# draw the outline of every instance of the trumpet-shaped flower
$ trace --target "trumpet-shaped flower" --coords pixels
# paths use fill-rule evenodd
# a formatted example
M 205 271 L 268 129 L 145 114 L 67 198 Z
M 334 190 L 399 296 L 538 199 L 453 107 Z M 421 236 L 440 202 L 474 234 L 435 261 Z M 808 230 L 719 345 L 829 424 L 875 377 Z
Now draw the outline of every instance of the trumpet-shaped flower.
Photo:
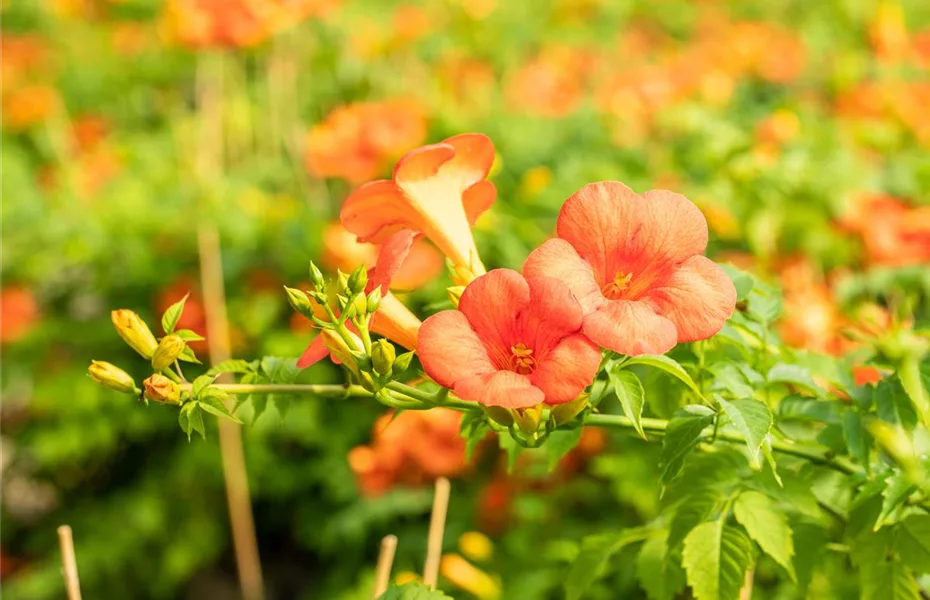
M 381 247 L 375 267 L 369 270 L 365 294 L 369 294 L 377 287 L 381 287 L 382 297 L 380 306 L 373 316 L 369 326 L 371 331 L 397 343 L 411 351 L 417 346 L 417 335 L 421 322 L 402 302 L 389 292 L 391 281 L 409 253 L 416 234 L 408 229 L 392 235 Z M 330 353 L 321 336 L 317 336 L 298 359 L 297 367 L 305 368 L 314 364 Z M 315 317 L 326 319 L 325 309 L 314 304 Z M 351 330 L 351 324 L 347 323 Z
M 357 235 L 360 241 L 380 243 L 399 230 L 408 229 L 424 234 L 457 266 L 463 267 L 478 275 L 486 272 L 478 255 L 470 227 L 495 200 L 496 188 L 486 179 L 494 158 L 493 143 L 483 134 L 463 134 L 410 151 L 395 166 L 392 180 L 379 180 L 361 186 L 346 199 L 341 212 L 341 219 L 346 229 Z
M 547 241 L 530 255 L 523 268 L 526 278 L 549 276 L 565 282 L 584 309 L 583 331 L 593 341 L 603 347 L 628 355 L 664 353 L 678 343 L 708 338 L 720 330 L 735 308 L 736 293 L 733 285 L 722 269 L 702 255 L 708 240 L 707 223 L 699 209 L 682 195 L 657 189 L 638 195 L 620 182 L 600 182 L 587 185 L 570 197 L 562 207 L 557 224 L 557 238 Z
M 526 279 L 515 270 L 497 269 L 473 280 L 463 293 L 457 310 L 442 311 L 428 318 L 421 326 L 417 351 L 426 373 L 441 385 L 453 389 L 459 397 L 489 406 L 524 408 L 543 403 L 553 405 L 572 401 L 592 382 L 600 363 L 600 354 L 596 346 L 581 333 L 582 309 L 567 287 L 557 280 L 544 277 Z

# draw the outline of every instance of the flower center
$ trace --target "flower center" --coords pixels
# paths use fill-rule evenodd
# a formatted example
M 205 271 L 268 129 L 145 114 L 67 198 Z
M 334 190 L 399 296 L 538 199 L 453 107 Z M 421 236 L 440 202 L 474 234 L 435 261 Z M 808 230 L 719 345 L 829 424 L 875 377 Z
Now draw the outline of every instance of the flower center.
M 613 280 L 602 286 L 601 291 L 604 296 L 609 299 L 620 299 L 625 291 L 630 287 L 630 283 L 632 279 L 632 273 L 626 273 L 618 272 L 614 275 Z
M 518 373 L 524 375 L 530 374 L 535 370 L 536 362 L 532 356 L 533 350 L 521 342 L 511 347 L 512 356 L 511 358 L 513 370 Z

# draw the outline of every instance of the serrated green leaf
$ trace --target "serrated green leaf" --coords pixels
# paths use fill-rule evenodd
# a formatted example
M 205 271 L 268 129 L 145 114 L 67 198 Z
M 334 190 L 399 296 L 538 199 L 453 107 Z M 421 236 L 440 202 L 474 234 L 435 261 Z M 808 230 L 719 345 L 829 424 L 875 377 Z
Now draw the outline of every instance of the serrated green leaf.
M 821 391 L 815 382 L 809 369 L 798 365 L 783 363 L 777 363 L 767 373 L 766 379 L 769 384 L 780 383 L 786 383 L 796 385 L 817 393 Z
M 212 395 L 208 395 L 201 398 L 201 399 L 198 403 L 202 410 L 216 416 L 226 418 L 238 424 L 242 424 L 241 420 L 230 412 L 221 398 Z
M 908 430 L 912 430 L 917 422 L 917 415 L 913 406 L 904 391 L 899 381 L 887 378 L 879 382 L 873 390 L 873 401 L 876 407 L 876 413 L 881 420 L 894 424 L 898 424 Z
M 460 429 L 460 434 L 466 441 L 466 461 L 470 462 L 476 448 L 487 436 L 490 429 L 484 413 L 479 410 L 473 410 L 463 414 Z
M 882 558 L 875 561 L 870 561 L 860 565 L 859 573 L 860 579 L 860 600 L 920 600 L 921 596 L 915 580 L 910 570 L 900 560 L 887 560 Z
M 737 521 L 744 527 L 751 538 L 757 542 L 764 552 L 770 556 L 787 571 L 792 580 L 797 581 L 792 561 L 794 553 L 794 547 L 791 529 L 783 513 L 769 497 L 757 491 L 745 491 L 737 497 L 733 507 L 733 513 Z
M 778 472 L 776 460 L 772 448 L 771 442 L 769 437 L 766 437 L 762 444 L 761 449 L 763 455 L 769 467 L 774 480 L 775 480 L 779 487 L 783 487 L 784 485 L 782 478 Z
M 660 460 L 662 467 L 662 482 L 666 483 L 674 477 L 680 469 L 684 456 L 697 444 L 704 429 L 710 425 L 713 421 L 715 413 L 707 407 L 699 405 L 688 405 L 676 412 L 668 423 L 663 441 L 663 448 Z
M 294 383 L 301 371 L 296 365 L 297 358 L 285 358 L 270 356 L 266 356 L 261 359 L 261 369 L 268 378 L 268 383 L 281 384 L 289 384 Z
M 173 333 L 179 319 L 183 311 L 185 303 L 190 294 L 188 292 L 182 299 L 168 307 L 168 308 L 163 314 L 161 321 L 163 329 L 166 335 Z
M 930 427 L 930 395 L 923 383 L 920 371 L 920 359 L 916 356 L 909 356 L 900 363 L 897 375 L 904 391 L 911 401 L 917 415 L 926 427 Z
M 911 482 L 907 476 L 900 472 L 895 472 L 885 478 L 886 486 L 881 493 L 883 499 L 881 511 L 872 530 L 877 530 L 884 525 L 886 521 L 893 513 L 897 509 L 902 505 L 908 497 L 916 488 Z
M 252 394 L 250 397 L 253 412 L 251 424 L 254 425 L 262 414 L 266 411 L 268 405 L 269 397 L 267 394 Z
M 179 412 L 179 424 L 182 430 L 188 437 L 189 441 L 190 441 L 192 430 L 190 419 L 189 417 L 191 409 L 187 407 L 193 407 L 193 403 L 188 403 L 183 406 Z
M 676 548 L 698 524 L 709 520 L 715 515 L 724 498 L 723 492 L 716 488 L 699 488 L 693 493 L 687 496 L 676 508 L 669 527 L 669 535 L 667 541 L 669 548 Z
M 679 563 L 669 556 L 667 541 L 668 537 L 668 530 L 662 530 L 656 535 L 650 536 L 642 546 L 637 556 L 636 563 L 637 578 L 650 600 L 672 600 L 683 588 L 685 584 L 684 573 Z
M 183 340 L 187 342 L 192 341 L 202 341 L 206 339 L 199 334 L 189 329 L 183 329 L 172 332 Z
M 206 439 L 205 429 L 203 421 L 203 412 L 200 408 L 200 402 L 192 402 L 188 404 L 192 406 L 189 415 L 190 428 L 194 431 L 200 433 L 203 439 Z
M 611 557 L 625 546 L 648 538 L 649 531 L 645 528 L 636 528 L 629 530 L 599 534 L 584 538 L 578 555 L 572 564 L 565 582 L 566 600 L 578 600 L 597 577 L 603 567 Z
M 625 414 L 633 423 L 635 429 L 642 438 L 647 439 L 641 423 L 644 403 L 644 392 L 642 384 L 636 374 L 631 371 L 621 368 L 613 368 L 609 373 L 610 382 Z
M 722 519 L 700 524 L 689 533 L 684 542 L 683 563 L 689 583 L 697 600 L 737 600 L 744 582 L 745 574 L 751 562 L 752 545 L 750 540 L 742 529 L 725 525 Z
M 721 263 L 720 267 L 724 270 L 736 289 L 738 302 L 744 301 L 748 297 L 755 285 L 755 280 L 753 276 L 730 265 Z
M 687 372 L 678 362 L 664 355 L 641 355 L 632 358 L 625 362 L 622 366 L 627 367 L 635 365 L 645 365 L 660 369 L 672 375 L 684 383 L 701 398 L 702 396 L 700 389 Z
M 548 468 L 550 472 L 557 466 L 560 460 L 574 448 L 578 445 L 583 431 L 583 427 L 576 427 L 572 429 L 559 429 L 552 432 L 549 436 L 544 445 L 545 450 L 548 458 Z
M 202 392 L 212 384 L 215 378 L 210 375 L 203 375 L 198 377 L 193 381 L 191 394 L 194 398 L 198 398 Z
M 771 411 L 763 402 L 750 399 L 744 399 L 728 402 L 718 395 L 714 395 L 726 415 L 744 438 L 746 445 L 749 450 L 752 463 L 755 467 L 759 466 L 759 456 L 761 446 L 773 423 Z
M 178 360 L 191 363 L 198 364 L 202 364 L 193 351 L 190 347 L 186 346 L 185 347 L 179 356 L 178 355 Z
M 252 370 L 249 362 L 241 359 L 228 359 L 213 366 L 207 371 L 207 375 L 218 375 L 224 373 L 246 374 L 251 372 Z
M 412 582 L 399 586 L 392 583 L 384 594 L 380 595 L 378 600 L 453 600 L 451 597 L 438 590 L 433 590 L 422 584 L 416 582 Z
M 295 398 L 293 394 L 274 393 L 270 398 L 274 403 L 274 405 L 281 419 L 285 418 Z
M 776 409 L 779 422 L 787 420 L 793 420 L 807 422 L 820 422 L 830 424 L 840 424 L 842 412 L 847 407 L 843 403 L 800 396 L 788 396 L 780 401 Z
M 795 569 L 799 591 L 799 597 L 806 598 L 806 591 L 812 579 L 814 573 L 825 551 L 828 540 L 827 533 L 820 527 L 811 523 L 800 522 L 793 525 L 793 533 L 795 544 L 795 555 L 793 561 Z
M 861 416 L 858 412 L 849 409 L 844 414 L 842 423 L 844 439 L 850 455 L 866 468 L 867 472 L 870 470 L 870 460 L 869 456 L 872 445 L 872 439 L 864 427 Z
M 904 562 L 916 571 L 923 574 L 930 573 L 930 516 L 914 514 L 907 517 L 900 523 L 896 531 L 894 541 L 894 548 Z

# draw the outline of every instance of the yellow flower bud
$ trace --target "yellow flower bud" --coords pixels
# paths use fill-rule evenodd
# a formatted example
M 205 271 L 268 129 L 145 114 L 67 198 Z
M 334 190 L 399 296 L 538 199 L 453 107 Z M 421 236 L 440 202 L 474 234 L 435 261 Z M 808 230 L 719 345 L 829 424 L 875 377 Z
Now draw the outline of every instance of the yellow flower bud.
M 535 433 L 538 429 L 541 421 L 543 405 L 539 404 L 534 406 L 522 409 L 514 410 L 514 417 L 521 431 L 527 434 Z
M 313 316 L 313 311 L 307 294 L 300 290 L 285 286 L 288 301 L 292 308 L 301 315 L 309 317 Z
M 589 394 L 581 394 L 574 400 L 567 403 L 557 405 L 552 408 L 551 413 L 557 425 L 561 425 L 571 421 L 581 413 L 588 404 Z
M 186 344 L 180 336 L 173 334 L 164 337 L 158 345 L 152 357 L 151 364 L 156 371 L 160 371 L 168 367 L 178 358 L 185 348 Z
M 393 345 L 385 339 L 379 339 L 372 344 L 371 356 L 372 366 L 375 372 L 381 375 L 387 375 L 391 373 L 393 365 L 396 355 L 396 351 Z
M 127 373 L 121 369 L 110 363 L 102 361 L 93 361 L 88 370 L 90 377 L 97 383 L 113 390 L 123 393 L 132 394 L 136 393 L 136 388 L 133 378 Z
M 459 304 L 462 295 L 465 289 L 465 286 L 453 286 L 448 288 L 447 289 L 448 297 L 455 308 L 457 308 Z
M 462 533 L 458 540 L 458 545 L 460 550 L 464 556 L 471 560 L 481 562 L 485 562 L 491 559 L 494 549 L 492 541 L 485 535 L 476 531 Z
M 448 554 L 441 557 L 440 568 L 440 573 L 447 579 L 459 588 L 466 591 L 481 600 L 496 600 L 501 597 L 501 589 L 499 584 L 485 572 L 477 568 L 460 556 L 455 554 Z
M 367 298 L 367 310 L 368 314 L 372 314 L 376 312 L 380 307 L 381 302 L 382 298 L 382 293 L 381 286 L 376 286 L 372 291 Z
M 165 404 L 180 405 L 180 391 L 179 387 L 175 382 L 163 375 L 155 373 L 143 381 L 145 398 L 152 401 Z
M 355 334 L 349 333 L 355 347 L 351 349 L 344 339 L 335 331 L 331 329 L 323 329 L 320 334 L 322 338 L 324 345 L 330 352 L 334 358 L 352 371 L 358 373 L 358 366 L 355 358 L 352 354 L 353 351 L 361 351 L 364 347 L 361 341 Z
M 363 264 L 354 270 L 349 276 L 347 283 L 348 288 L 350 292 L 356 294 L 363 293 L 367 285 L 368 277 L 367 270 Z
M 132 348 L 144 358 L 151 359 L 158 344 L 155 337 L 142 319 L 133 311 L 125 309 L 111 311 L 111 319 L 120 337 Z
M 514 418 L 511 410 L 498 406 L 490 406 L 478 405 L 490 419 L 503 426 L 508 427 L 514 423 Z

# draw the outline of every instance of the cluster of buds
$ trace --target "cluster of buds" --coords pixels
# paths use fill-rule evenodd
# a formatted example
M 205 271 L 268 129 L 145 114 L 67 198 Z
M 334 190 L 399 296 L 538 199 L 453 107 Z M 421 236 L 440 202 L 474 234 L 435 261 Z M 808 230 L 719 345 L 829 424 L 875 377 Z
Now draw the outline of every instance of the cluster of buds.
M 119 336 L 138 354 L 149 363 L 153 373 L 143 381 L 141 390 L 136 384 L 132 376 L 120 367 L 104 361 L 93 361 L 88 370 L 90 377 L 99 384 L 115 391 L 136 396 L 145 400 L 162 404 L 179 405 L 184 401 L 180 384 L 184 381 L 179 368 L 176 373 L 172 368 L 180 360 L 196 362 L 196 358 L 187 346 L 187 341 L 202 338 L 187 330 L 172 332 L 183 307 L 183 300 L 170 308 L 163 320 L 163 325 L 166 329 L 166 335 L 159 340 L 141 317 L 127 308 L 111 311 L 111 320 Z
M 327 281 L 318 267 L 311 262 L 310 269 L 311 290 L 304 291 L 293 288 L 285 287 L 289 303 L 294 310 L 311 320 L 320 330 L 320 340 L 335 362 L 342 364 L 365 389 L 377 393 L 396 377 L 408 369 L 414 353 L 410 352 L 398 355 L 394 346 L 386 339 L 371 340 L 371 323 L 382 302 L 382 287 L 369 285 L 369 277 L 365 267 L 361 265 L 348 274 L 338 270 L 334 281 Z

